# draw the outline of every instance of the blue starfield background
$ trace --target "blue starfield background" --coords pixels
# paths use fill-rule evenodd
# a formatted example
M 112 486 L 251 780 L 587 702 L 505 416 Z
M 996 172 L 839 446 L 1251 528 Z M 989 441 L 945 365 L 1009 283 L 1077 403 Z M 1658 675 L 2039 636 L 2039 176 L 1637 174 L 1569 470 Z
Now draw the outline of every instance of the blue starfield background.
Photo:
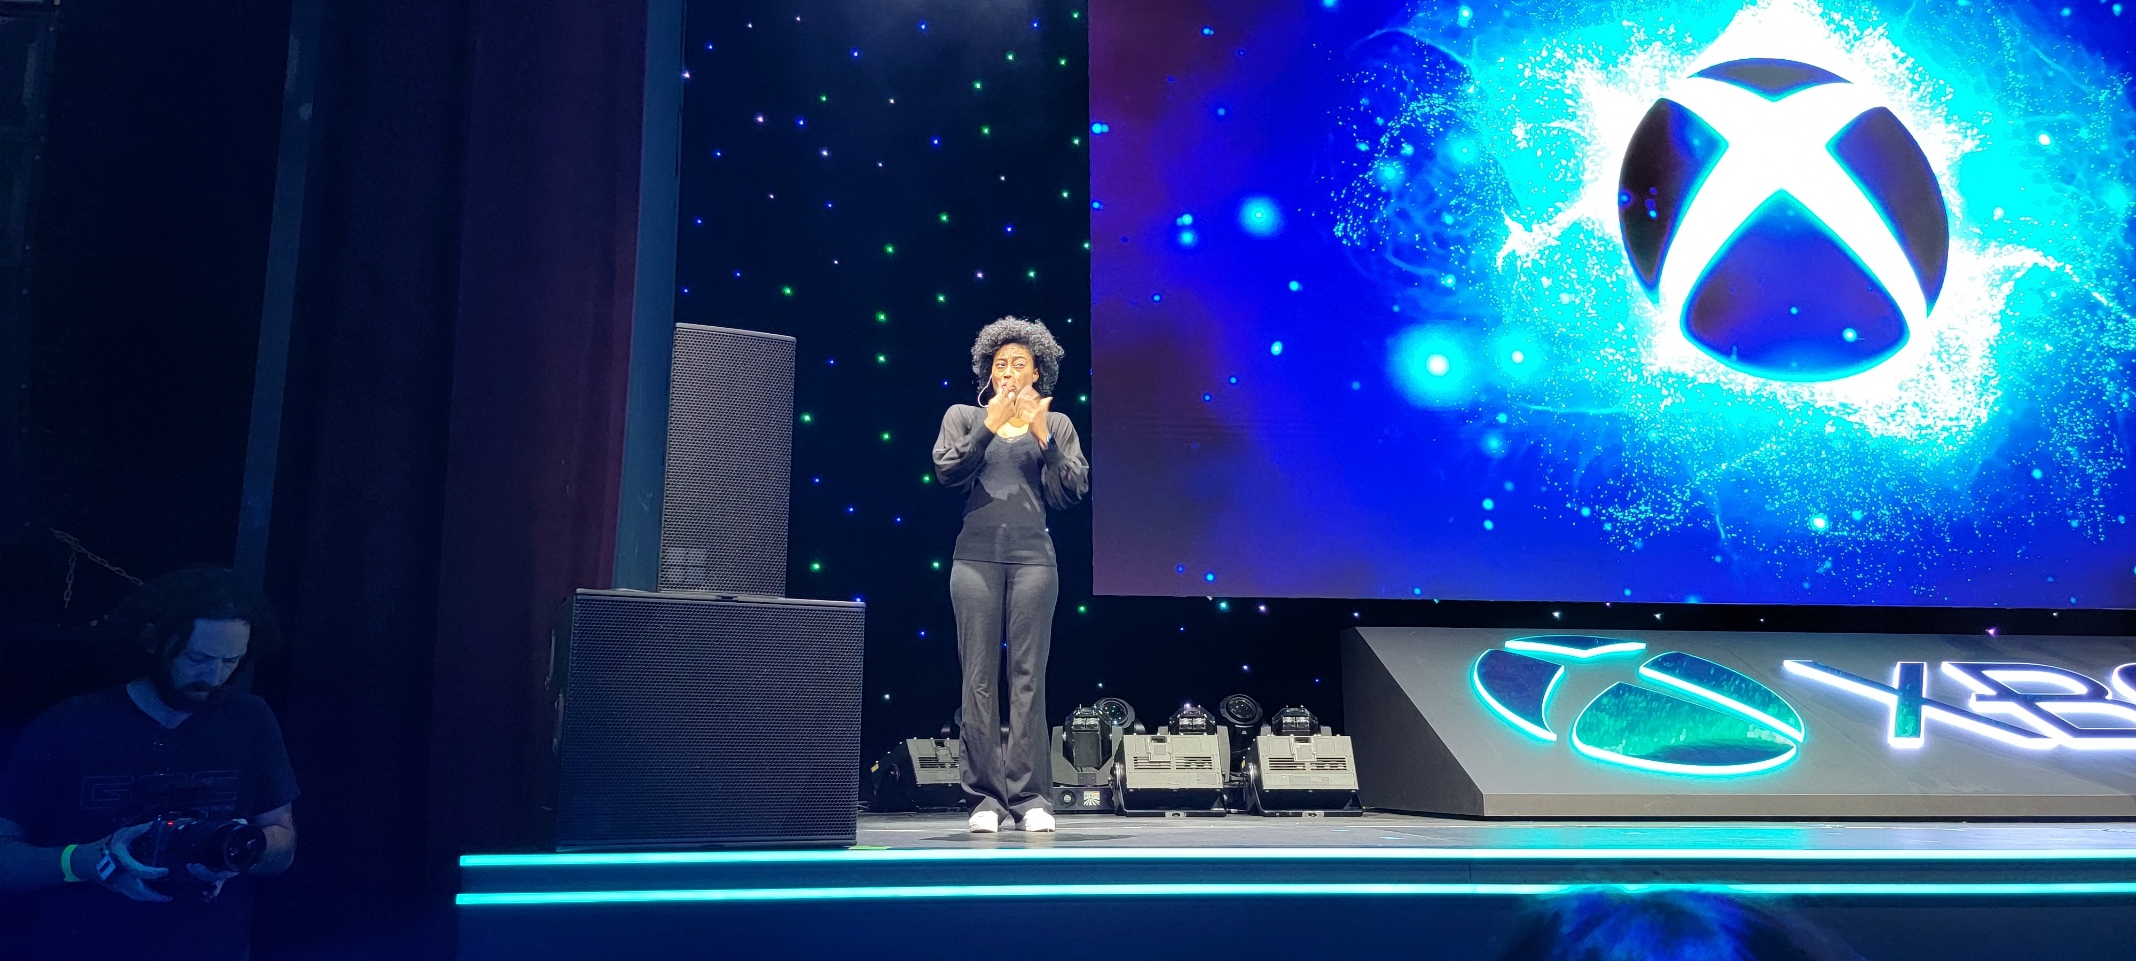
M 2136 197 L 2136 14 L 2117 3 L 1865 3 L 1842 0 L 1586 4 L 1567 0 L 1406 4 L 1351 0 L 1099 1 L 1090 6 L 1095 588 L 1103 594 L 1220 595 L 2124 608 L 2136 606 L 2130 371 L 2136 332 L 2131 206 Z M 1618 180 L 1628 140 L 1650 106 L 1704 66 L 1744 58 L 1795 59 L 1839 74 L 1896 115 L 1927 157 L 1949 210 L 1949 267 L 1939 295 L 1894 355 L 1857 374 L 1820 381 L 1769 380 L 1722 364 L 1683 335 L 1680 308 L 1640 287 L 1620 240 Z M 1811 292 L 1824 280 L 1803 263 L 1762 268 Z

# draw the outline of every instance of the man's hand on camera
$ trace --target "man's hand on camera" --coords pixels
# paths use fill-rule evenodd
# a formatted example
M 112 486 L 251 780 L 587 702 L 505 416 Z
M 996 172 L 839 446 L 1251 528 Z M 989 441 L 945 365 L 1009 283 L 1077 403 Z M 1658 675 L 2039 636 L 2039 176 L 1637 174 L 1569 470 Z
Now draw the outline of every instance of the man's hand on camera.
M 216 872 L 198 863 L 190 863 L 186 865 L 188 873 L 206 886 L 203 899 L 212 901 L 219 894 L 224 883 L 231 879 L 238 877 L 241 872 Z
M 150 830 L 155 822 L 145 822 L 116 831 L 101 843 L 106 855 L 112 862 L 113 869 L 108 876 L 103 876 L 100 861 L 99 883 L 106 888 L 135 901 L 152 902 L 169 902 L 172 898 L 148 887 L 146 881 L 160 878 L 169 873 L 167 869 L 143 865 L 134 858 L 129 849 L 131 841 Z

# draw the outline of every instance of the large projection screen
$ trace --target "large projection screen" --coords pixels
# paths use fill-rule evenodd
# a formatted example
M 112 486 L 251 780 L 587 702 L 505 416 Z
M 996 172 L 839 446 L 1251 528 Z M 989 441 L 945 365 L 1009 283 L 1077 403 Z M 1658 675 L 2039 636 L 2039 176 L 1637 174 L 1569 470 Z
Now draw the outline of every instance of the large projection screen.
M 2136 268 L 2130 232 L 2136 121 L 2129 86 L 2136 27 L 2117 4 L 1812 0 L 1590 3 L 1579 0 L 1405 4 L 1372 0 L 1093 0 L 1090 16 L 1095 587 L 1106 594 L 2127 608 L 2136 600 L 2130 461 Z

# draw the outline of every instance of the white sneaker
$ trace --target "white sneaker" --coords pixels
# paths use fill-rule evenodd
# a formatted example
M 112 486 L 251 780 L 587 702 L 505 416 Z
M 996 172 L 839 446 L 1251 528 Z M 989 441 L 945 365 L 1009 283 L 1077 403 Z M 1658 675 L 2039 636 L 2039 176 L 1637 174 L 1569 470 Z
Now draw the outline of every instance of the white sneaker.
M 1028 832 L 1054 832 L 1056 828 L 1055 818 L 1046 809 L 1034 809 L 1021 816 L 1021 830 Z
M 972 833 L 997 833 L 1000 829 L 1000 817 L 998 813 L 991 810 L 974 811 L 967 819 L 968 830 Z

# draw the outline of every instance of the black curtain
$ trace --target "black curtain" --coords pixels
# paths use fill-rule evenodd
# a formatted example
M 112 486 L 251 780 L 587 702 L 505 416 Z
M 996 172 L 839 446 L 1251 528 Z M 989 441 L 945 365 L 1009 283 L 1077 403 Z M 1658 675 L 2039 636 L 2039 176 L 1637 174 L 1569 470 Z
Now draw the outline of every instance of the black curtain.
M 523 789 L 549 610 L 574 587 L 608 585 L 612 560 L 633 270 L 645 34 L 644 3 L 606 0 L 373 0 L 329 4 L 321 41 L 317 125 L 268 576 L 292 643 L 260 681 L 281 712 L 302 787 L 298 868 L 263 892 L 258 949 L 262 958 L 437 956 L 449 950 L 454 855 L 519 843 L 528 830 Z

